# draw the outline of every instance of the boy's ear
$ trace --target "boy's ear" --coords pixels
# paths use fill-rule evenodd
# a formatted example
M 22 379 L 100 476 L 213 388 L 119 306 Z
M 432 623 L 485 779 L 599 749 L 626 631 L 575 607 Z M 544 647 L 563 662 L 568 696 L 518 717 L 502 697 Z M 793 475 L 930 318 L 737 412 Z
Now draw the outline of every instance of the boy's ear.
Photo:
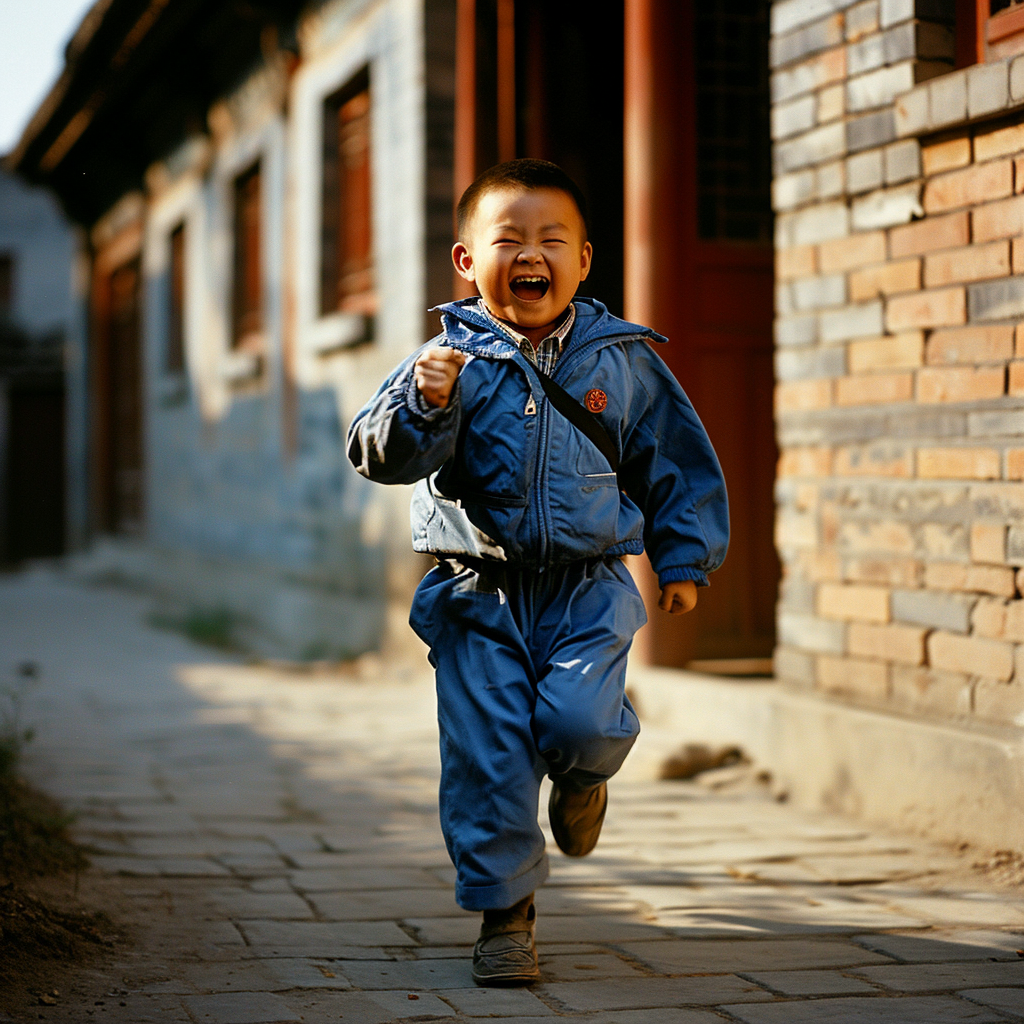
M 457 241 L 452 249 L 452 260 L 458 274 L 464 279 L 469 282 L 475 283 L 475 270 L 471 253 L 467 247 L 463 242 Z
M 583 281 L 588 277 L 592 261 L 593 251 L 590 241 L 584 243 L 581 254 L 581 267 L 580 280 Z

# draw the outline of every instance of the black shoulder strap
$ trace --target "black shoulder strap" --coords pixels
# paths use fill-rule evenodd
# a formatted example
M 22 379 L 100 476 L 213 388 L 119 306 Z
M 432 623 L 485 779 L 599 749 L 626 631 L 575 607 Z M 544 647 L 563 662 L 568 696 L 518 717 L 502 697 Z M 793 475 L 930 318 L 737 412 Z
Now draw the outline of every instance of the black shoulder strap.
M 619 467 L 619 456 L 615 445 L 608 431 L 595 414 L 589 411 L 551 378 L 534 365 L 533 367 L 539 378 L 546 395 L 555 409 L 559 412 L 575 426 L 600 450 L 616 474 Z

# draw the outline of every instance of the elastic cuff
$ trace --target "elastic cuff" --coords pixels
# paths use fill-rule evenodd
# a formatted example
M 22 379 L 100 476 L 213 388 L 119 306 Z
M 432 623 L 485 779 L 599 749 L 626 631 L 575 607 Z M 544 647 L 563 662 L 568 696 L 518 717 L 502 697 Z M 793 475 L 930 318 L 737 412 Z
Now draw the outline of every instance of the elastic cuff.
M 410 411 L 423 420 L 430 423 L 436 422 L 452 412 L 458 402 L 459 394 L 459 384 L 457 380 L 446 407 L 434 407 L 425 401 L 416 384 L 414 376 L 410 376 L 409 382 L 406 392 L 406 405 Z
M 664 588 L 669 582 L 686 581 L 694 581 L 698 587 L 705 587 L 709 586 L 707 574 L 701 570 L 694 567 L 679 566 L 664 569 L 659 572 L 659 587 Z
M 457 881 L 455 894 L 457 903 L 465 910 L 478 911 L 509 908 L 537 889 L 547 879 L 549 872 L 549 865 L 547 855 L 543 854 L 537 863 L 524 874 L 508 881 L 486 886 L 467 886 Z

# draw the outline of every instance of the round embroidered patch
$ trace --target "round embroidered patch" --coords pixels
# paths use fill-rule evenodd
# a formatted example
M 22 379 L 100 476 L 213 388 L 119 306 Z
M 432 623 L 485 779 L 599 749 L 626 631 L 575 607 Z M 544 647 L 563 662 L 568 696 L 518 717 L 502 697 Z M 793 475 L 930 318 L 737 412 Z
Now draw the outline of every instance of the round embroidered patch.
M 603 390 L 595 388 L 588 391 L 585 397 L 585 406 L 591 413 L 596 414 L 605 410 L 608 403 L 607 395 Z

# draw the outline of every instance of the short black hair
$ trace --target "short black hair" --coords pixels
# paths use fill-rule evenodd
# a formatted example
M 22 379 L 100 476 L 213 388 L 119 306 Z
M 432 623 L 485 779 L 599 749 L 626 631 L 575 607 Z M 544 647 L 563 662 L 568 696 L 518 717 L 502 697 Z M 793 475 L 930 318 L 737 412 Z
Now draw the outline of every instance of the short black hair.
M 479 175 L 465 191 L 459 201 L 456 213 L 458 237 L 462 241 L 466 226 L 481 199 L 485 194 L 506 188 L 537 189 L 553 189 L 564 192 L 572 198 L 580 214 L 584 230 L 584 240 L 588 234 L 588 214 L 586 200 L 580 188 L 564 170 L 550 161 L 528 158 L 519 158 L 495 165 Z

